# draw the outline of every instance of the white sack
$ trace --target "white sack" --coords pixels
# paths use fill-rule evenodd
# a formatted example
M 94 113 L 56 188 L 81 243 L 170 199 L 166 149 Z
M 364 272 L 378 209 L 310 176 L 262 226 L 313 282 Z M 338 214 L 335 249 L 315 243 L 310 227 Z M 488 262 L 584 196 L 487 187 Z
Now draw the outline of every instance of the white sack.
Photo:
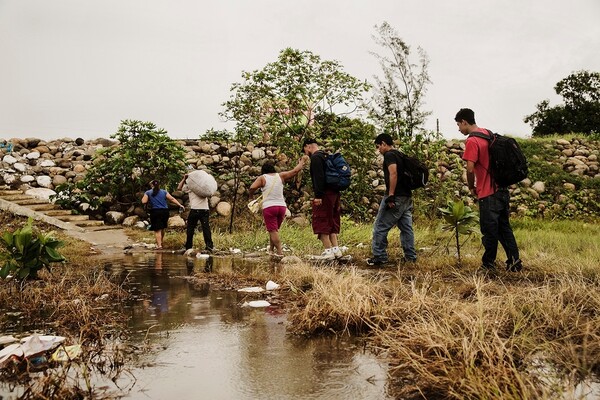
M 194 170 L 188 174 L 187 178 L 186 183 L 188 187 L 192 192 L 201 197 L 209 197 L 213 195 L 217 190 L 217 183 L 214 177 L 205 171 L 203 170 Z

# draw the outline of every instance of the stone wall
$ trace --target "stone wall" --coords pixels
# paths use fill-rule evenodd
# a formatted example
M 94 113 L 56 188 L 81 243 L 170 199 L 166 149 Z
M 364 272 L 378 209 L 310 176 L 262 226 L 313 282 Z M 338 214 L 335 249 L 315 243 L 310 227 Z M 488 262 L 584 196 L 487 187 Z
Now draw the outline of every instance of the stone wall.
M 50 141 L 44 141 L 35 138 L 0 140 L 0 186 L 24 190 L 38 187 L 52 190 L 62 183 L 80 181 L 92 164 L 93 157 L 98 149 L 118 145 L 116 141 L 108 139 L 87 140 L 66 138 Z M 179 140 L 186 152 L 186 163 L 194 168 L 209 169 L 219 184 L 218 192 L 210 199 L 211 207 L 222 216 L 231 213 L 231 202 L 235 194 L 235 183 L 232 177 L 233 157 L 238 156 L 241 176 L 236 196 L 243 208 L 247 202 L 247 187 L 260 173 L 260 168 L 265 161 L 272 161 L 281 169 L 291 169 L 298 160 L 288 160 L 284 154 L 278 154 L 275 147 L 250 143 L 244 146 L 237 144 L 226 145 L 195 140 Z M 555 164 L 565 172 L 583 179 L 600 179 L 598 160 L 600 149 L 599 142 L 583 139 L 558 139 L 551 141 L 540 141 L 539 145 L 544 146 L 545 154 L 551 154 L 544 162 Z M 572 183 L 564 182 L 561 187 L 548 188 L 544 179 L 534 181 L 527 179 L 511 188 L 515 210 L 525 215 L 525 210 L 534 207 L 542 209 L 560 204 L 557 193 L 567 193 L 578 189 Z M 466 174 L 460 155 L 464 150 L 464 141 L 446 141 L 444 155 L 435 161 L 434 181 L 447 187 L 457 195 L 467 195 Z M 377 208 L 384 191 L 381 156 L 373 164 L 367 176 L 374 195 L 362 198 L 373 214 Z M 310 187 L 288 185 L 287 195 L 291 212 L 295 215 L 306 213 L 310 208 Z M 140 210 L 113 210 L 128 215 L 140 214 Z M 422 191 L 423 195 L 436 196 L 435 190 Z M 553 197 L 543 196 L 550 191 L 554 193 Z M 181 198 L 184 194 L 173 192 L 175 196 Z M 533 154 L 528 157 L 534 160 L 537 155 Z M 592 193 L 597 199 L 598 193 Z

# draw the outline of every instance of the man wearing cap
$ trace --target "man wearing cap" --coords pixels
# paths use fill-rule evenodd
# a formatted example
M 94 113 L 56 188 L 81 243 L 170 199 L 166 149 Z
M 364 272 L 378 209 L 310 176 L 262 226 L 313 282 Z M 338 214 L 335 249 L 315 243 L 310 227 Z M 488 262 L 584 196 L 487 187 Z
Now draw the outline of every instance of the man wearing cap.
M 314 194 L 314 198 L 312 202 L 312 224 L 313 232 L 318 235 L 319 240 L 323 243 L 324 249 L 323 253 L 319 256 L 314 256 L 314 259 L 323 260 L 333 260 L 337 258 L 341 258 L 343 255 L 338 245 L 338 235 L 340 231 L 340 213 L 341 209 L 340 200 L 340 192 L 331 188 L 327 187 L 325 177 L 326 155 L 319 147 L 315 139 L 304 139 L 303 146 L 303 152 L 310 157 L 310 172 Z

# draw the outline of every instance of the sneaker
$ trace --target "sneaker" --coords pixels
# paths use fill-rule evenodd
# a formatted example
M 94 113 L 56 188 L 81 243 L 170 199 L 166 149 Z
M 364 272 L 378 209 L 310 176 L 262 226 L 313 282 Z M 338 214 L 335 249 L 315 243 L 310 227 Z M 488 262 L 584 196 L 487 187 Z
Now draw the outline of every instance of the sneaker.
M 484 276 L 491 277 L 496 277 L 497 275 L 497 269 L 493 266 L 483 265 L 479 268 L 478 272 Z
M 343 257 L 343 255 L 342 251 L 338 249 L 338 250 L 333 252 L 335 258 L 338 259 Z
M 390 263 L 389 260 L 383 260 L 374 258 L 370 258 L 366 260 L 366 263 L 371 266 L 384 266 Z
M 313 260 L 326 261 L 334 260 L 335 258 L 335 254 L 334 256 L 333 252 L 328 252 L 324 251 L 321 255 L 316 255 L 311 257 Z
M 400 261 L 400 263 L 404 264 L 409 263 L 415 264 L 417 260 L 415 259 L 409 259 L 405 257 L 402 257 Z
M 522 262 L 519 258 L 519 260 L 512 262 L 507 261 L 506 264 L 506 270 L 510 272 L 520 272 L 522 269 L 523 267 Z

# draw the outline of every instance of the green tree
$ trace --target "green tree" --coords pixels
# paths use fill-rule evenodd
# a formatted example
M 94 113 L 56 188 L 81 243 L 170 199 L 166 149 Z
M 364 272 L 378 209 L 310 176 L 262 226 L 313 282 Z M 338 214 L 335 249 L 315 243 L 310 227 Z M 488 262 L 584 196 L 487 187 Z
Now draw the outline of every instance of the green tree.
M 373 141 L 375 137 L 375 127 L 370 124 L 359 119 L 327 113 L 323 113 L 316 117 L 316 123 L 321 129 L 317 137 L 329 151 L 341 151 L 352 168 L 353 174 L 350 188 L 345 191 L 342 200 L 356 219 L 369 219 L 369 202 L 364 202 L 363 198 L 373 198 L 373 189 L 369 183 L 368 173 L 376 156 L 375 146 Z
M 534 136 L 543 136 L 557 133 L 561 134 L 573 132 L 589 134 L 600 131 L 600 72 L 592 72 L 583 70 L 571 74 L 557 83 L 554 88 L 555 92 L 563 98 L 564 104 L 551 107 L 548 99 L 544 100 L 536 106 L 537 111 L 525 117 L 524 122 L 529 123 L 532 128 Z
M 242 81 L 231 86 L 232 98 L 223 104 L 225 110 L 219 114 L 229 121 L 236 121 L 236 139 L 242 142 L 250 140 L 269 142 L 279 145 L 291 153 L 297 153 L 301 139 L 308 135 L 314 136 L 319 131 L 319 127 L 315 122 L 317 116 L 322 113 L 352 113 L 360 103 L 364 92 L 368 91 L 369 85 L 343 71 L 341 65 L 336 61 L 323 60 L 317 55 L 311 52 L 288 48 L 281 51 L 277 61 L 267 64 L 263 69 L 250 72 L 242 72 Z
M 64 185 L 58 188 L 56 197 L 59 202 L 72 204 L 84 201 L 90 203 L 94 206 L 99 206 L 104 198 L 106 203 L 120 203 L 124 208 L 139 202 L 140 193 L 148 189 L 151 181 L 157 179 L 163 187 L 172 187 L 178 182 L 185 168 L 185 150 L 176 142 L 169 137 L 164 129 L 158 129 L 154 123 L 134 120 L 124 120 L 116 133 L 110 136 L 119 141 L 118 145 L 99 150 L 94 159 L 92 167 L 88 170 L 84 178 L 75 185 Z
M 369 107 L 369 115 L 379 129 L 395 138 L 410 137 L 422 129 L 425 119 L 432 113 L 422 110 L 427 87 L 431 82 L 428 71 L 429 59 L 426 53 L 422 48 L 418 46 L 418 62 L 413 61 L 410 46 L 399 37 L 397 32 L 386 22 L 375 27 L 379 36 L 373 36 L 375 43 L 384 49 L 386 53 L 382 55 L 375 52 L 371 52 L 379 62 L 383 73 L 383 77 L 374 76 L 375 83 L 374 88 L 373 102 Z

